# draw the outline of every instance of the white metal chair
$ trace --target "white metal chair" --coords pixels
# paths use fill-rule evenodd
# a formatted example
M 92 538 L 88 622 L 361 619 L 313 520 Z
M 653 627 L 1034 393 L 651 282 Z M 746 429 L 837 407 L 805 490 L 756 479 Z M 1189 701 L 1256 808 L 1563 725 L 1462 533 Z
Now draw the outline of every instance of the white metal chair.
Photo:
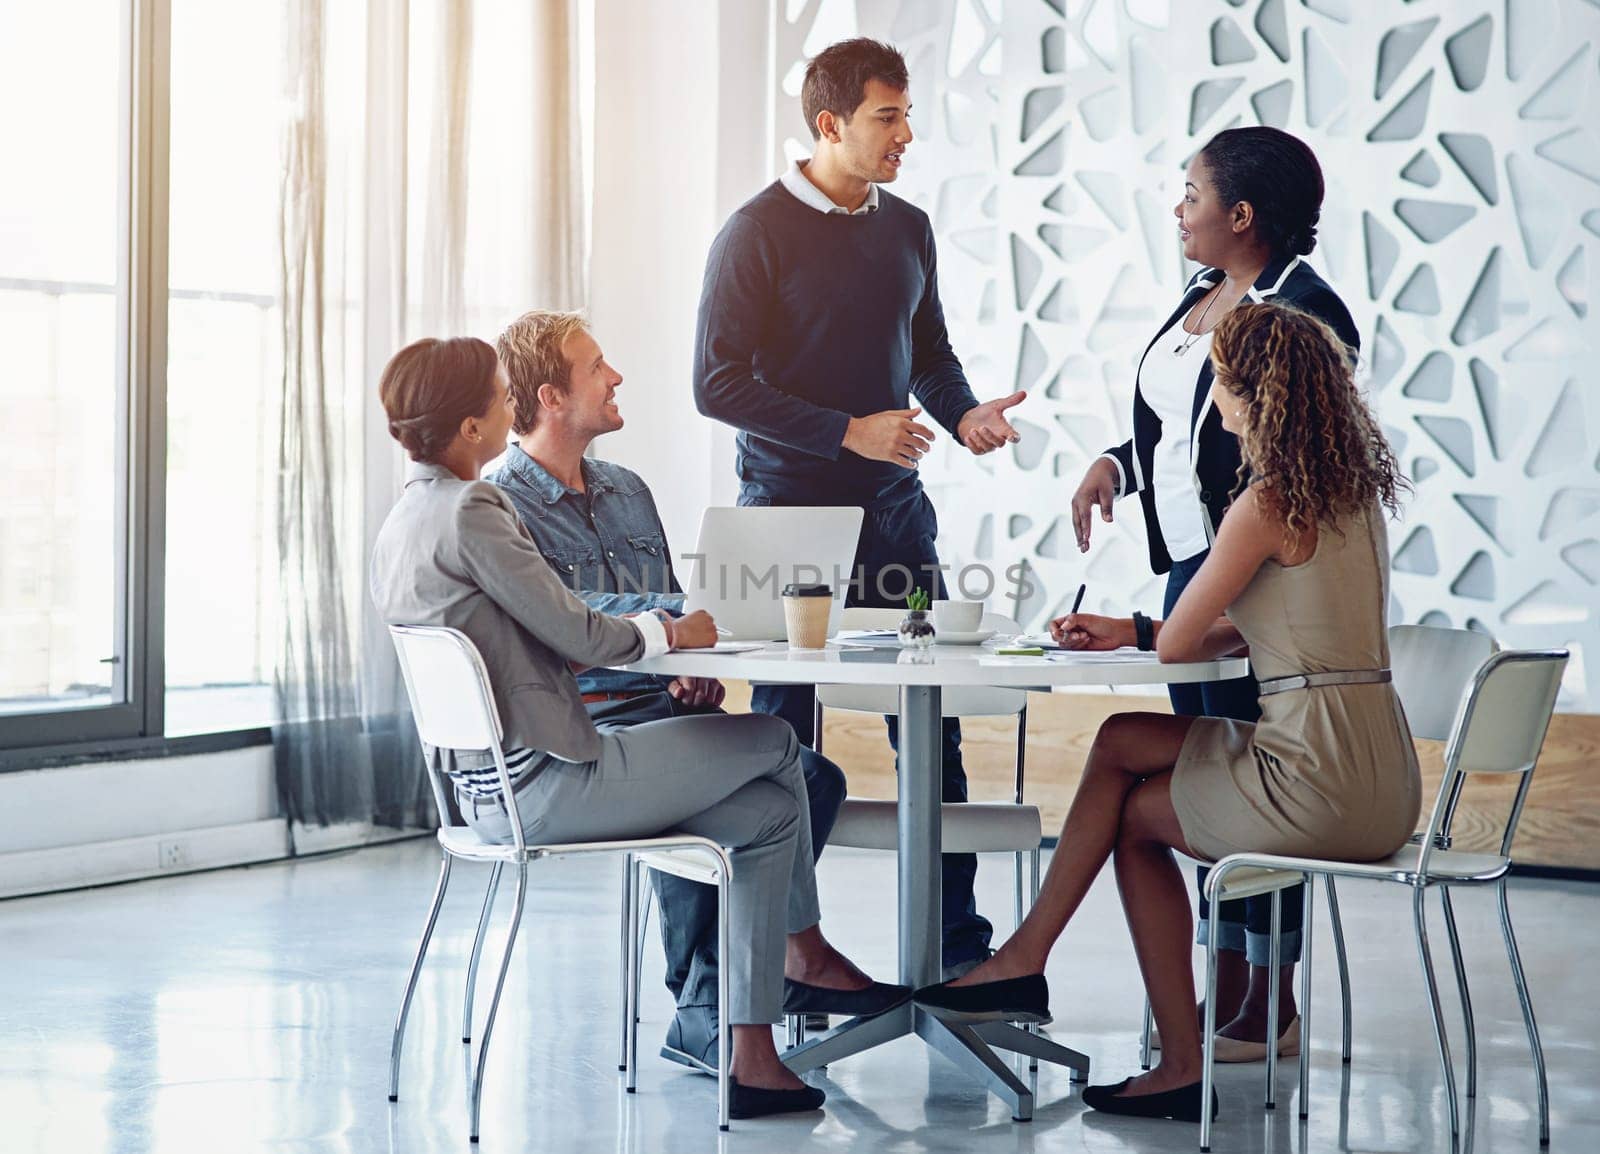
M 1390 626 L 1388 636 L 1393 682 L 1414 738 L 1443 742 L 1449 738 L 1456 709 L 1481 665 L 1497 648 L 1491 636 L 1474 631 L 1413 625 Z M 1341 994 L 1341 1059 L 1349 1064 L 1352 1054 L 1352 1015 L 1347 956 L 1335 879 L 1331 874 L 1324 879 Z M 1292 870 L 1274 878 L 1259 872 L 1223 884 L 1222 901 L 1291 888 L 1301 880 Z M 1440 889 L 1458 984 L 1466 982 L 1447 889 Z M 1151 1064 L 1151 1010 L 1146 1000 L 1140 1065 L 1148 1071 Z M 1274 1106 L 1274 1068 L 1269 1075 L 1266 1097 L 1267 1108 Z M 1443 836 L 1439 848 L 1450 849 L 1448 836 Z M 1475 1092 L 1475 1080 L 1469 1077 L 1469 1096 Z M 1312 905 L 1307 902 L 1306 917 L 1312 916 Z M 1275 1066 L 1275 1054 L 1269 1064 Z
M 1273 930 L 1277 931 L 1279 875 L 1289 872 L 1305 879 L 1308 914 L 1315 877 L 1343 877 L 1396 883 L 1411 887 L 1415 935 L 1446 1092 L 1453 1139 L 1460 1135 L 1460 1116 L 1455 1081 L 1426 931 L 1424 899 L 1428 886 L 1440 887 L 1466 1025 L 1469 1095 L 1475 1093 L 1476 1045 L 1469 993 L 1447 888 L 1454 885 L 1497 885 L 1501 927 L 1534 1062 L 1540 1122 L 1540 1146 L 1549 1145 L 1548 1090 L 1542 1049 L 1508 908 L 1505 880 L 1511 866 L 1511 847 L 1569 655 L 1564 649 L 1496 652 L 1481 665 L 1456 710 L 1446 750 L 1444 774 L 1426 829 L 1398 852 L 1378 862 L 1356 863 L 1256 853 L 1233 854 L 1216 863 L 1206 885 L 1213 902 L 1211 942 L 1208 946 L 1202 1101 L 1209 1101 L 1212 1092 L 1216 961 L 1215 894 L 1226 888 L 1247 889 L 1255 875 L 1274 888 Z M 1451 825 L 1467 774 L 1520 774 L 1520 780 L 1495 853 L 1469 853 L 1449 849 Z M 1309 915 L 1304 926 L 1301 986 L 1300 1118 L 1308 1117 L 1312 935 Z M 1209 1111 L 1202 1111 L 1200 1149 L 1210 1151 L 1211 1120 Z M 1268 1047 L 1269 1107 L 1276 1047 Z M 1269 1021 L 1276 1019 L 1276 986 L 1273 982 Z M 1452 643 L 1438 638 L 1441 648 Z
M 629 1093 L 636 1087 L 637 954 L 639 939 L 638 878 L 643 869 L 656 869 L 718 886 L 720 947 L 726 952 L 728 929 L 728 885 L 732 870 L 728 850 L 711 840 L 688 835 L 547 845 L 527 845 L 501 746 L 503 731 L 484 664 L 473 642 L 460 631 L 440 627 L 390 626 L 419 735 L 425 746 L 493 754 L 514 843 L 507 845 L 486 843 L 469 825 L 452 823 L 446 777 L 430 765 L 429 778 L 442 824 L 437 834 L 442 853 L 440 874 L 393 1032 L 388 1100 L 397 1102 L 401 1051 L 408 1014 L 455 860 L 491 864 L 491 880 L 480 915 L 468 968 L 462 1039 L 470 1044 L 477 966 L 501 873 L 508 864 L 518 871 L 515 901 L 489 1007 L 480 1035 L 475 1069 L 469 1062 L 467 1091 L 471 1142 L 478 1142 L 482 1085 L 492 1032 L 524 908 L 528 863 L 545 858 L 603 853 L 625 853 L 623 920 L 623 1068 Z M 719 973 L 719 1028 L 718 1122 L 724 1131 L 729 1123 L 727 973 Z

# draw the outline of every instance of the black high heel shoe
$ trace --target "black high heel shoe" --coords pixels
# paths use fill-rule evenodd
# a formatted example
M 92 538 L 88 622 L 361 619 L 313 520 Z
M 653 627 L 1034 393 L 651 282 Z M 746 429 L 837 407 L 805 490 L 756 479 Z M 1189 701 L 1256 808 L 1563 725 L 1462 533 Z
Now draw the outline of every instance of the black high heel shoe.
M 946 1019 L 957 1022 L 1007 1021 L 1042 1025 L 1051 1022 L 1047 981 L 1041 974 L 954 987 L 945 982 L 924 987 L 915 993 L 915 1001 Z
M 1085 1104 L 1098 1111 L 1111 1114 L 1199 1123 L 1201 1119 L 1202 1085 L 1199 1081 L 1167 1091 L 1133 1096 L 1121 1096 L 1132 1078 L 1113 1085 L 1091 1086 L 1083 1090 L 1082 1097 Z M 1210 1114 L 1215 1120 L 1219 1109 L 1217 1095 L 1213 1089 Z

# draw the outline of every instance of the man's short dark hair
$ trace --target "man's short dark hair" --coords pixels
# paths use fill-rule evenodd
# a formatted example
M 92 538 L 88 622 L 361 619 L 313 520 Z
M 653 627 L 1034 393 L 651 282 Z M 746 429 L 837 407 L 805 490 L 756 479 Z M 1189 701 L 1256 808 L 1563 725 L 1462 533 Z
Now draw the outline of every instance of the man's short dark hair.
M 909 82 L 907 66 L 901 53 L 890 45 L 868 38 L 856 38 L 832 44 L 808 62 L 801 91 L 802 107 L 813 139 L 821 139 L 816 118 L 825 109 L 845 123 L 864 100 L 867 82 L 876 79 L 900 92 L 906 91 Z

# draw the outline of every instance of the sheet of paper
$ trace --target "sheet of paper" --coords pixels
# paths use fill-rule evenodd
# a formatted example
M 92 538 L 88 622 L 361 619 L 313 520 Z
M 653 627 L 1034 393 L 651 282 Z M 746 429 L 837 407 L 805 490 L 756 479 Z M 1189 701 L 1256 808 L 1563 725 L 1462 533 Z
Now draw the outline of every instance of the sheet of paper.
M 1046 655 L 1053 658 L 1079 660 L 1086 662 L 1101 662 L 1154 661 L 1159 659 L 1153 651 L 1140 651 L 1135 647 L 1121 647 L 1114 650 L 1102 651 L 1071 650 L 1058 646 L 1047 633 L 1035 634 L 1025 634 L 1016 639 L 1004 642 L 1007 647 L 1038 647 L 1046 650 Z
M 760 642 L 718 642 L 709 650 L 712 652 L 733 654 L 753 651 L 765 648 L 765 644 Z
M 900 643 L 897 632 L 842 631 L 827 640 L 829 647 L 842 646 L 859 649 L 863 648 L 886 649 L 898 648 Z
M 1158 660 L 1156 654 L 1134 648 L 1123 648 L 1118 650 L 1095 652 L 1086 651 L 1048 650 L 1042 656 L 1024 655 L 983 655 L 978 658 L 978 665 L 995 665 L 999 666 L 1076 664 L 1083 665 L 1112 665 L 1134 663 L 1152 663 Z
M 1114 650 L 1106 651 L 1090 651 L 1056 650 L 1047 655 L 1053 660 L 1089 664 L 1109 664 L 1154 662 L 1160 660 L 1153 651 L 1142 651 L 1134 647 L 1123 647 Z

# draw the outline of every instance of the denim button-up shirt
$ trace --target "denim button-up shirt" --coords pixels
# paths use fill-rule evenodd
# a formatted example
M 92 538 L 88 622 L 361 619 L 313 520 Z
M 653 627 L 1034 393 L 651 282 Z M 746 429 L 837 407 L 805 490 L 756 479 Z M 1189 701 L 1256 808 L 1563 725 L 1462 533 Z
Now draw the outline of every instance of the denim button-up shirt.
M 665 533 L 650 490 L 638 475 L 617 464 L 584 457 L 581 464 L 586 492 L 580 492 L 560 482 L 516 444 L 510 446 L 502 465 L 483 477 L 505 491 L 526 528 L 560 579 L 592 608 L 613 615 L 631 614 L 659 608 L 681 613 L 685 597 L 674 573 Z M 582 693 L 661 691 L 670 678 L 597 668 L 577 677 Z

